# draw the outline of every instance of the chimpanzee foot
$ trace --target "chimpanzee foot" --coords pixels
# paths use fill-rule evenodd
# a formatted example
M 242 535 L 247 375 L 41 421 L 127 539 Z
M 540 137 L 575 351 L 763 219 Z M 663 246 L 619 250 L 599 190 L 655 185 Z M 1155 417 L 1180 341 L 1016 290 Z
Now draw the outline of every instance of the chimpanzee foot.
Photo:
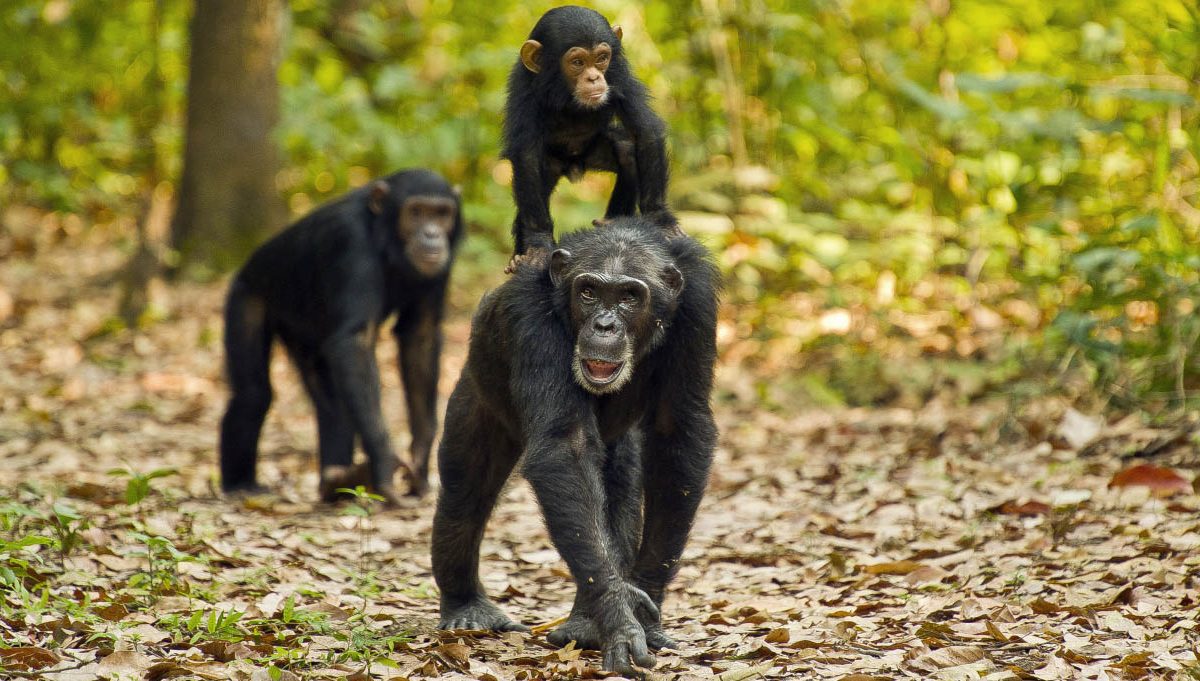
M 661 624 L 645 625 L 645 632 L 648 647 L 652 650 L 656 651 L 664 649 L 678 649 L 679 645 L 676 641 L 665 633 L 662 628 Z
M 391 484 L 376 486 L 372 485 L 369 467 L 365 461 L 351 466 L 343 466 L 339 465 L 327 466 L 321 471 L 321 478 L 318 489 L 320 497 L 323 502 L 331 503 L 350 498 L 347 494 L 337 491 L 341 489 L 354 489 L 359 486 L 363 486 L 370 492 L 383 497 L 384 506 L 395 507 L 400 505 L 400 496 Z
M 427 480 L 416 481 L 415 479 L 410 481 L 406 496 L 413 498 L 422 498 L 429 492 L 429 484 Z
M 247 483 L 223 487 L 224 493 L 231 496 L 240 497 L 254 496 L 258 495 L 269 494 L 270 490 L 266 487 L 257 483 Z
M 364 462 L 353 466 L 332 465 L 324 467 L 321 471 L 321 477 L 318 490 L 321 500 L 325 502 L 335 502 L 342 498 L 343 494 L 337 491 L 342 488 L 353 489 L 360 485 L 365 486 L 370 485 L 370 477 L 368 467 Z
M 458 607 L 442 606 L 442 615 L 438 628 L 444 630 L 487 630 L 501 632 L 513 631 L 524 632 L 530 631 L 528 627 L 512 620 L 495 605 L 484 597 L 480 596 Z
M 531 248 L 523 254 L 514 254 L 505 268 L 505 274 L 513 274 L 520 267 L 528 267 L 539 268 L 545 266 L 549 255 L 549 250 L 545 248 Z
M 602 646 L 598 629 L 591 618 L 573 612 L 566 622 L 547 634 L 547 640 L 552 644 L 560 647 L 565 646 L 571 641 L 575 641 L 577 648 L 596 650 L 600 650 Z

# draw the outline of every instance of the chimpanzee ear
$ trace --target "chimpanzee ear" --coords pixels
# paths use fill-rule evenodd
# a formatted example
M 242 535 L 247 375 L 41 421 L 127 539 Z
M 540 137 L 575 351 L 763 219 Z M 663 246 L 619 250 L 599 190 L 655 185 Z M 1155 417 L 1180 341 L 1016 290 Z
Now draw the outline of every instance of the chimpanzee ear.
M 368 204 L 372 213 L 377 216 L 383 212 L 384 202 L 390 192 L 389 188 L 386 182 L 382 181 L 376 181 L 372 186 Z
M 677 267 L 672 264 L 668 264 L 664 269 L 662 274 L 664 283 L 671 292 L 672 297 L 677 297 L 682 291 L 684 287 L 684 277 Z
M 612 30 L 618 40 L 623 40 L 623 31 L 620 25 L 617 25 L 612 26 Z
M 557 249 L 551 253 L 549 271 L 552 283 L 556 287 L 560 286 L 562 283 L 571 260 L 572 254 L 567 249 Z
M 520 51 L 520 58 L 526 69 L 533 73 L 539 73 L 541 68 L 538 62 L 542 46 L 540 42 L 530 39 L 523 44 Z

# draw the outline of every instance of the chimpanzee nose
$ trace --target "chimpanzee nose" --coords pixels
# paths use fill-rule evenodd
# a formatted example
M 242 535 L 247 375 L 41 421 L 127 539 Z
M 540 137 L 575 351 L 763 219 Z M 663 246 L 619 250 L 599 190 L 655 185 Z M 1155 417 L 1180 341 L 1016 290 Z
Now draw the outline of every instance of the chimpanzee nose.
M 594 331 L 600 334 L 610 334 L 614 332 L 616 327 L 616 315 L 610 312 L 602 312 L 595 317 L 593 324 Z

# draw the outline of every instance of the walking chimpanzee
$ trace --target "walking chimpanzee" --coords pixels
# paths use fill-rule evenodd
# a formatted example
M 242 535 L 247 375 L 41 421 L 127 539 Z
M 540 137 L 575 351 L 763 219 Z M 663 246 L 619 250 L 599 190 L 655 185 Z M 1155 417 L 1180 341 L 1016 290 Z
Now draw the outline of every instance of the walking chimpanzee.
M 464 232 L 459 195 L 440 175 L 423 169 L 392 174 L 320 207 L 261 246 L 232 280 L 225 311 L 225 350 L 232 396 L 221 425 L 220 454 L 223 489 L 231 491 L 257 488 L 256 469 L 258 437 L 272 397 L 269 373 L 270 352 L 274 338 L 281 340 L 301 374 L 317 414 L 322 500 L 333 500 L 338 488 L 367 484 L 393 504 L 397 499 L 392 479 L 399 466 L 407 471 L 412 495 L 427 491 L 428 458 L 436 428 L 436 405 L 444 298 L 455 249 Z M 374 353 L 380 327 L 393 313 L 412 437 L 411 467 L 402 465 L 394 454 L 381 412 L 379 375 Z M 367 454 L 368 467 L 352 465 L 356 437 Z
M 572 5 L 551 9 L 540 18 L 523 47 L 509 77 L 504 128 L 503 155 L 513 163 L 513 196 L 518 209 L 513 228 L 516 249 L 507 269 L 511 272 L 524 257 L 538 259 L 548 254 L 554 243 L 549 198 L 563 175 L 576 182 L 588 169 L 616 172 L 616 181 L 606 212 L 606 218 L 632 215 L 640 208 L 641 215 L 673 235 L 680 234 L 677 220 L 666 204 L 668 173 L 665 124 L 650 107 L 647 89 L 633 74 L 621 45 L 622 31 L 593 10 Z
M 572 573 L 578 591 L 569 620 L 549 635 L 552 642 L 602 649 L 604 668 L 624 673 L 655 663 L 651 650 L 675 645 L 662 629 L 659 610 L 668 583 L 675 573 L 706 483 L 717 432 L 709 402 L 713 376 L 718 278 L 704 248 L 691 238 L 670 238 L 643 217 L 624 217 L 593 230 L 566 235 L 543 267 L 524 265 L 503 285 L 486 295 L 474 317 L 467 363 L 450 399 L 438 458 L 441 486 L 433 527 L 432 566 L 441 594 L 441 628 L 523 630 L 486 597 L 479 579 L 479 549 L 485 525 L 501 490 L 519 460 L 537 498 L 553 542 Z

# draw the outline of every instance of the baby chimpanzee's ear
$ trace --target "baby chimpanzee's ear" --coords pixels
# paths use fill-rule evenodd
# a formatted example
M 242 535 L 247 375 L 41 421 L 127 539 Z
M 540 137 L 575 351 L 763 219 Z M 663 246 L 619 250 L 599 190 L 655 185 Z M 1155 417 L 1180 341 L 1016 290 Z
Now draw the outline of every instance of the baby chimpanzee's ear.
M 522 63 L 526 69 L 533 73 L 539 73 L 541 68 L 538 60 L 542 46 L 540 42 L 530 39 L 523 44 L 520 51 L 520 58 Z

